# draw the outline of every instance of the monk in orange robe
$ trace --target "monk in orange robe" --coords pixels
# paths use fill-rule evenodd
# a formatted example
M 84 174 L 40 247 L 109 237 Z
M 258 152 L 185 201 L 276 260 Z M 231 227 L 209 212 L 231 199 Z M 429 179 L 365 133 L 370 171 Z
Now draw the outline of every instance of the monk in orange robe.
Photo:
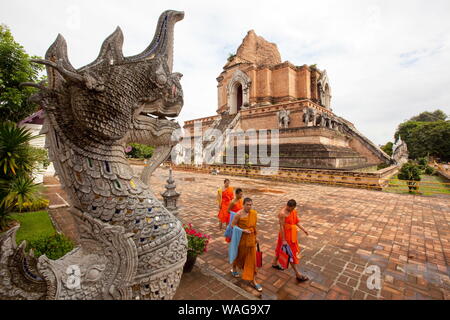
M 250 198 L 245 198 L 243 201 L 243 209 L 237 212 L 232 222 L 232 227 L 237 226 L 242 229 L 242 235 L 239 243 L 237 256 L 233 263 L 231 272 L 233 276 L 238 277 L 239 275 L 237 268 L 242 269 L 242 279 L 245 280 L 251 281 L 252 286 L 258 291 L 262 291 L 261 285 L 256 282 L 256 275 L 257 271 L 256 266 L 256 259 L 257 233 L 256 227 L 257 221 L 257 212 L 251 208 L 253 203 Z
M 218 189 L 217 200 L 219 208 L 218 219 L 219 217 L 219 227 L 222 231 L 223 223 L 227 224 L 229 223 L 230 215 L 228 209 L 230 202 L 233 200 L 234 196 L 234 191 L 232 187 L 230 187 L 230 180 L 225 178 L 224 183 L 224 187 Z
M 240 211 L 243 207 L 243 192 L 241 188 L 237 188 L 235 192 L 235 198 L 231 201 L 229 205 L 228 210 L 229 213 L 234 212 L 236 213 Z
M 291 199 L 284 208 L 280 211 L 278 215 L 280 227 L 278 238 L 277 246 L 275 251 L 275 255 L 274 259 L 272 263 L 272 267 L 279 270 L 283 270 L 277 263 L 283 245 L 288 245 L 293 255 L 292 260 L 294 260 L 289 263 L 295 272 L 297 280 L 300 281 L 306 281 L 310 279 L 307 276 L 303 275 L 298 271 L 296 267 L 299 263 L 299 258 L 300 248 L 298 243 L 297 232 L 297 227 L 303 231 L 308 236 L 308 232 L 300 225 L 300 220 L 298 217 L 297 211 L 295 210 L 296 204 L 295 200 Z
M 234 212 L 235 214 L 240 211 L 243 207 L 243 193 L 241 188 L 237 188 L 235 191 L 235 197 L 230 203 L 228 207 L 228 211 L 231 218 L 231 213 Z M 231 238 L 227 237 L 225 237 L 225 241 L 229 243 L 230 241 L 231 243 Z

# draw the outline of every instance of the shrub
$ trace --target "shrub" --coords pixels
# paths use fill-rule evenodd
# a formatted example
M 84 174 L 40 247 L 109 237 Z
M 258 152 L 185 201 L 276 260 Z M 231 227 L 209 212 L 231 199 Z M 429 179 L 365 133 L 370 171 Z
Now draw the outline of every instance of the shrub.
M 29 130 L 19 127 L 14 123 L 6 121 L 0 123 L 0 230 L 6 229 L 8 222 L 8 215 L 14 210 L 22 211 L 24 208 L 24 203 L 32 203 L 42 199 L 39 194 L 39 188 L 33 181 L 31 177 L 32 172 L 38 161 L 45 161 L 44 156 L 42 151 L 35 151 L 28 143 L 35 138 Z
M 126 155 L 131 158 L 138 158 L 142 159 L 143 158 L 148 159 L 152 157 L 154 149 L 154 147 L 146 145 L 134 143 L 131 143 L 130 146 L 132 147 L 131 151 L 127 152 Z
M 61 234 L 53 234 L 55 235 L 41 237 L 36 240 L 30 241 L 27 249 L 33 249 L 35 257 L 38 257 L 45 254 L 49 258 L 55 260 L 60 258 L 72 250 L 73 250 L 74 246 L 73 242 L 65 236 Z
M 434 175 L 436 174 L 436 170 L 432 167 L 430 166 L 426 166 L 425 170 L 424 171 L 425 174 L 430 175 Z
M 247 169 L 251 169 L 252 167 L 252 163 L 248 160 L 250 160 L 250 158 L 249 154 L 245 153 L 244 156 L 244 162 L 245 160 L 244 168 Z
M 43 198 L 39 198 L 34 201 L 30 202 L 24 202 L 22 207 L 23 211 L 27 211 L 28 212 L 33 211 L 37 211 L 48 208 L 50 201 L 47 199 Z
M 420 181 L 421 179 L 420 175 L 421 173 L 420 166 L 415 163 L 411 161 L 409 161 L 403 165 L 399 172 L 398 177 L 401 180 L 406 180 L 410 193 L 414 190 L 418 190 L 418 186 L 416 182 L 414 181 Z
M 1 202 L 0 205 L 13 210 L 17 209 L 20 212 L 24 210 L 24 205 L 42 201 L 40 194 L 40 185 L 35 183 L 32 178 L 25 176 L 19 176 L 14 179 L 8 183 L 2 185 L 2 194 L 4 194 L 4 197 Z
M 50 164 L 49 158 L 48 157 L 48 153 L 46 149 L 30 146 L 29 149 L 30 156 L 33 162 L 37 164 L 42 164 L 43 168 L 46 169 Z
M 33 161 L 29 156 L 29 147 L 28 142 L 35 138 L 32 135 L 30 131 L 24 128 L 20 128 L 11 122 L 2 122 L 0 125 L 0 177 L 5 178 L 9 178 L 16 175 L 21 172 L 32 172 Z
M 10 213 L 4 206 L 0 205 L 0 232 L 4 230 L 8 227 L 9 223 L 11 220 Z
M 418 165 L 412 161 L 409 161 L 403 165 L 400 170 L 398 177 L 401 180 L 406 180 L 419 181 L 421 180 L 420 175 L 420 169 Z
M 229 53 L 228 56 L 227 61 L 231 61 L 236 55 L 232 53 Z
M 428 158 L 426 157 L 422 157 L 417 159 L 417 163 L 422 171 L 425 170 L 428 165 Z

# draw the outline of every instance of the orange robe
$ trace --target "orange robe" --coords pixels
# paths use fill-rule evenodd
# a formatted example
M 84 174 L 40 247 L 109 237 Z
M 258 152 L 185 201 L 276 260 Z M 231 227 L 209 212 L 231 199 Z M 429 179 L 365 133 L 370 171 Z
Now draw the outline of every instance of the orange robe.
M 243 208 L 243 199 L 241 199 L 235 203 L 230 209 L 229 211 L 237 213 L 239 211 Z
M 297 228 L 296 224 L 300 221 L 297 215 L 297 210 L 292 210 L 289 216 L 285 218 L 284 229 L 285 234 L 285 238 L 294 256 L 293 259 L 293 263 L 298 265 L 299 261 L 298 255 L 300 252 L 300 248 L 298 243 L 297 232 Z M 282 242 L 281 231 L 278 235 L 278 240 L 276 250 L 275 249 L 276 256 L 279 256 L 281 251 L 282 246 Z
M 228 207 L 231 201 L 233 200 L 234 196 L 234 191 L 232 187 L 228 187 L 228 188 L 224 190 L 220 189 L 217 191 L 220 193 L 222 198 L 221 207 L 219 211 L 218 216 L 219 220 L 223 223 L 229 223 L 230 215 L 228 211 Z
M 238 249 L 238 253 L 237 257 L 235 261 L 238 268 L 243 269 L 242 276 L 242 280 L 254 280 L 256 273 L 256 233 L 257 213 L 255 210 L 251 210 L 247 217 L 239 219 L 237 226 L 242 229 L 251 229 L 253 232 L 249 234 L 243 232 L 241 238 Z

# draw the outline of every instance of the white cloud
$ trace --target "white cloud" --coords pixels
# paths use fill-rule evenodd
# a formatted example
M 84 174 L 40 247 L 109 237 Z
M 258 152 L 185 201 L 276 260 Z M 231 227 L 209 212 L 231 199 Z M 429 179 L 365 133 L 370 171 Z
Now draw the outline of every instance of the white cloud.
M 397 125 L 402 121 L 425 110 L 440 108 L 450 114 L 450 75 L 447 71 L 450 65 L 450 4 L 447 0 L 421 1 L 376 1 L 372 0 L 308 1 L 230 1 L 226 3 L 215 1 L 166 1 L 157 3 L 144 1 L 33 1 L 0 2 L 0 22 L 9 25 L 16 39 L 31 54 L 43 55 L 58 33 L 62 33 L 68 42 L 69 56 L 74 66 L 81 67 L 96 58 L 102 42 L 119 25 L 124 33 L 124 54 L 132 55 L 142 51 L 152 38 L 158 17 L 163 10 L 172 9 L 185 11 L 185 19 L 177 24 L 175 31 L 174 70 L 184 74 L 182 81 L 185 97 L 185 105 L 180 116 L 181 120 L 213 115 L 217 107 L 217 77 L 220 73 L 229 53 L 236 50 L 249 29 L 253 29 L 267 40 L 277 44 L 283 60 L 288 60 L 297 65 L 318 64 L 319 68 L 327 70 L 332 86 L 332 106 L 335 113 L 354 123 L 358 129 L 377 144 L 391 140 Z

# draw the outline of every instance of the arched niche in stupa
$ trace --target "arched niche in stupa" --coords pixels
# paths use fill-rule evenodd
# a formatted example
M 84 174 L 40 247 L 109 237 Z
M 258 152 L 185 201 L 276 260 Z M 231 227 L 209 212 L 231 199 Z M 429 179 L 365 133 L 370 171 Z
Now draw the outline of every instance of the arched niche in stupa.
M 249 77 L 243 72 L 239 70 L 236 70 L 233 75 L 227 86 L 227 102 L 229 114 L 234 114 L 238 113 L 242 109 L 246 109 L 249 105 L 249 92 L 251 81 Z
M 320 97 L 319 103 L 324 107 L 331 110 L 331 91 L 329 82 L 328 77 L 326 71 L 323 71 L 321 76 L 318 81 L 318 85 L 319 99 Z

